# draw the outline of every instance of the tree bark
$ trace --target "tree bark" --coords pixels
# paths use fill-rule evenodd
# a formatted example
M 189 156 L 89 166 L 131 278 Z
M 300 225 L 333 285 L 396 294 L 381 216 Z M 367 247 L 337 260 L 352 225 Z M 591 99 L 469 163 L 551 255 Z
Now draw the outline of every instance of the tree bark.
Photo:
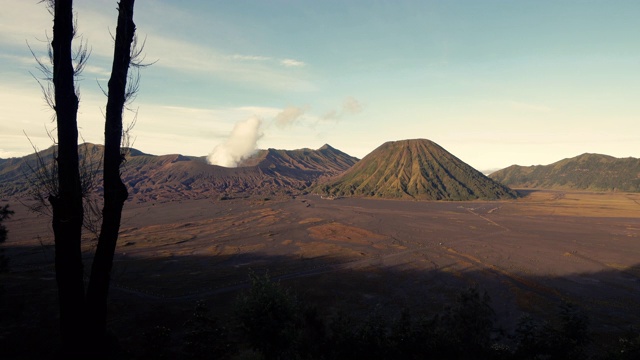
M 74 84 L 74 70 L 72 62 L 71 44 L 74 37 L 74 28 L 72 8 L 72 0 L 56 0 L 54 7 L 54 20 L 52 45 L 53 57 L 53 79 L 58 139 L 57 163 L 58 167 L 58 193 L 49 196 L 53 214 L 52 225 L 54 233 L 56 278 L 58 286 L 62 348 L 63 352 L 73 351 L 82 333 L 82 326 L 84 306 L 84 295 L 83 268 L 81 252 L 81 239 L 83 219 L 82 191 L 78 166 L 78 141 L 77 120 L 78 100 Z
M 57 156 L 57 191 L 49 196 L 53 214 L 52 224 L 55 241 L 55 264 L 59 298 L 61 337 L 60 356 L 71 358 L 104 355 L 109 349 L 105 347 L 107 300 L 113 259 L 118 236 L 123 206 L 128 196 L 127 190 L 120 177 L 120 168 L 123 158 L 120 151 L 123 131 L 122 116 L 128 93 L 127 82 L 135 30 L 133 19 L 134 0 L 121 0 L 118 5 L 118 17 L 112 71 L 108 86 L 108 97 L 105 123 L 104 188 L 103 219 L 86 295 L 85 290 L 81 246 L 83 219 L 83 191 L 79 168 L 77 114 L 79 102 L 75 87 L 75 70 L 73 66 L 72 42 L 75 35 L 72 0 L 48 0 L 53 9 L 54 21 L 52 42 L 53 64 L 54 108 L 56 113 L 58 145 Z
M 90 326 L 97 337 L 103 338 L 106 329 L 107 307 L 107 301 L 110 282 L 110 277 L 119 230 L 123 206 L 128 196 L 128 192 L 120 176 L 120 168 L 123 158 L 121 151 L 121 145 L 123 129 L 123 110 L 126 102 L 128 71 L 131 60 L 132 45 L 136 28 L 133 19 L 134 0 L 120 0 L 118 7 L 118 15 L 113 62 L 111 76 L 108 85 L 108 96 L 105 126 L 104 181 L 104 195 L 103 218 L 97 247 L 91 271 L 91 275 L 87 293 L 87 304 L 89 311 Z

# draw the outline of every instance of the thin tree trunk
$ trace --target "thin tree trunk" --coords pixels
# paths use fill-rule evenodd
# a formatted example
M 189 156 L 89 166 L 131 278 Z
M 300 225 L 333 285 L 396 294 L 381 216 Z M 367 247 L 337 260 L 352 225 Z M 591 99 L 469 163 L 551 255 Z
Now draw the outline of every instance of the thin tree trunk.
M 71 43 L 74 37 L 74 26 L 71 0 L 56 0 L 54 7 L 54 21 L 52 47 L 53 53 L 53 83 L 55 91 L 55 107 L 57 123 L 58 141 L 57 161 L 58 165 L 58 194 L 51 194 L 49 200 L 52 206 L 53 217 L 52 224 L 55 241 L 55 265 L 59 299 L 62 348 L 62 352 L 74 352 L 82 332 L 84 301 L 83 267 L 80 244 L 81 240 L 83 217 L 82 192 L 78 167 L 77 121 L 78 99 L 74 85 L 74 69 L 72 63 Z
M 106 328 L 107 306 L 107 300 L 114 254 L 118 236 L 123 205 L 128 196 L 127 190 L 120 177 L 120 167 L 123 160 L 121 152 L 121 144 L 123 128 L 123 110 L 126 100 L 128 71 L 131 60 L 131 51 L 135 30 L 133 19 L 134 0 L 120 0 L 118 7 L 118 19 L 116 33 L 114 55 L 111 77 L 108 84 L 108 96 L 105 126 L 104 183 L 104 196 L 103 219 L 96 251 L 91 271 L 91 275 L 87 293 L 88 314 L 91 330 L 97 337 L 103 338 Z

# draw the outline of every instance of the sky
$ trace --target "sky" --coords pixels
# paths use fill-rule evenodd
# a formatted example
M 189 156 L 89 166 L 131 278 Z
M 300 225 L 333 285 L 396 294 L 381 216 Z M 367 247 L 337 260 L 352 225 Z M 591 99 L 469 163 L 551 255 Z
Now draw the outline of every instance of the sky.
M 235 160 L 233 153 L 270 148 L 285 149 L 318 148 L 326 143 L 360 159 L 386 141 L 419 138 L 431 139 L 478 170 L 487 171 L 513 165 L 547 164 L 588 152 L 623 157 L 640 157 L 640 28 L 637 24 L 640 2 L 636 0 L 503 0 L 375 1 L 349 0 L 297 1 L 137 0 L 134 17 L 146 62 L 153 65 L 142 69 L 138 96 L 124 115 L 127 124 L 138 114 L 132 133 L 133 147 L 147 153 L 205 156 Z M 47 39 L 52 36 L 52 16 L 38 0 L 5 0 L 0 17 L 0 158 L 23 156 L 33 152 L 30 141 L 41 150 L 53 144 L 47 133 L 55 134 L 54 112 L 45 105 L 37 79 L 42 77 L 29 48 L 41 59 L 47 60 Z M 75 44 L 85 41 L 92 54 L 78 81 L 81 97 L 79 115 L 80 141 L 102 143 L 106 98 L 102 92 L 109 78 L 117 13 L 117 0 L 75 0 L 78 38 Z

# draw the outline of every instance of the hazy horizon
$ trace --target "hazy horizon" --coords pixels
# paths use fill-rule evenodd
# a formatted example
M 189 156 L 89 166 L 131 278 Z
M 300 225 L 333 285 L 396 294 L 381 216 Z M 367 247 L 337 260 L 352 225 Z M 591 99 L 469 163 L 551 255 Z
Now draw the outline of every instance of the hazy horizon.
M 431 139 L 474 168 L 484 171 L 510 166 L 547 164 L 586 153 L 597 153 L 620 157 L 640 157 L 640 104 L 635 97 L 640 85 L 639 50 L 635 33 L 639 3 L 633 1 L 599 2 L 556 1 L 542 4 L 535 1 L 401 1 L 397 2 L 279 1 L 260 2 L 186 1 L 178 3 L 163 0 L 137 2 L 134 17 L 140 39 L 145 41 L 146 61 L 156 63 L 141 72 L 141 90 L 132 107 L 138 110 L 133 147 L 155 154 L 213 155 L 216 148 L 251 150 L 257 148 L 318 148 L 326 143 L 359 159 L 386 141 L 419 138 Z M 0 61 L 3 81 L 0 85 L 0 158 L 23 156 L 33 151 L 23 130 L 41 150 L 52 144 L 45 131 L 56 128 L 34 76 L 40 77 L 26 42 L 38 56 L 46 56 L 46 38 L 52 34 L 52 19 L 43 3 L 10 0 L 0 18 Z M 74 1 L 79 36 L 87 41 L 92 53 L 79 85 L 81 96 L 79 127 L 85 141 L 102 144 L 103 124 L 102 114 L 106 101 L 98 84 L 106 87 L 111 61 L 117 1 Z M 241 142 L 233 140 L 234 128 L 239 138 Z

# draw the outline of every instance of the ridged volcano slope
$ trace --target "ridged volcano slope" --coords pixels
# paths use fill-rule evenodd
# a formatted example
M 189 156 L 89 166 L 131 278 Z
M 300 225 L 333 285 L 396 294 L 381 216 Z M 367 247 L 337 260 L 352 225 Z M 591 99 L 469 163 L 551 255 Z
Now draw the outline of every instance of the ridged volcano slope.
M 606 155 L 586 153 L 572 158 L 564 159 L 548 165 L 526 166 L 513 165 L 490 174 L 490 178 L 511 186 L 523 188 L 570 189 L 598 191 L 613 191 L 640 192 L 640 158 L 617 158 Z
M 310 186 L 319 180 L 340 174 L 356 163 L 357 159 L 326 145 L 319 149 L 281 150 L 269 149 L 260 151 L 236 168 L 229 168 L 207 164 L 204 157 L 194 157 L 175 154 L 158 156 L 147 154 L 132 148 L 122 168 L 122 178 L 129 191 L 130 199 L 136 202 L 152 200 L 157 201 L 169 201 L 190 198 L 227 198 L 232 197 L 292 195 L 304 192 Z M 31 169 L 38 168 L 36 153 L 20 158 L 0 159 L 0 198 L 18 197 L 28 197 L 33 186 L 27 179 L 31 174 Z M 90 167 L 96 170 L 96 185 L 101 184 L 101 173 L 99 163 L 102 157 L 103 146 L 83 143 L 79 149 L 81 156 L 89 158 L 86 164 L 95 164 Z M 53 147 L 38 154 L 48 165 L 52 161 Z
M 385 143 L 366 156 L 336 180 L 317 186 L 315 192 L 333 196 L 369 196 L 387 198 L 411 198 L 427 200 L 459 200 L 516 198 L 517 194 L 512 190 L 492 180 L 451 154 L 434 142 L 423 139 L 389 142 Z
M 252 156 L 242 161 L 238 167 L 257 166 L 266 170 L 271 170 L 282 175 L 299 175 L 303 172 L 310 176 L 315 173 L 319 177 L 335 176 L 342 173 L 356 163 L 358 159 L 336 149 L 327 144 L 316 150 L 306 148 L 295 150 L 279 150 L 275 149 L 259 150 Z

